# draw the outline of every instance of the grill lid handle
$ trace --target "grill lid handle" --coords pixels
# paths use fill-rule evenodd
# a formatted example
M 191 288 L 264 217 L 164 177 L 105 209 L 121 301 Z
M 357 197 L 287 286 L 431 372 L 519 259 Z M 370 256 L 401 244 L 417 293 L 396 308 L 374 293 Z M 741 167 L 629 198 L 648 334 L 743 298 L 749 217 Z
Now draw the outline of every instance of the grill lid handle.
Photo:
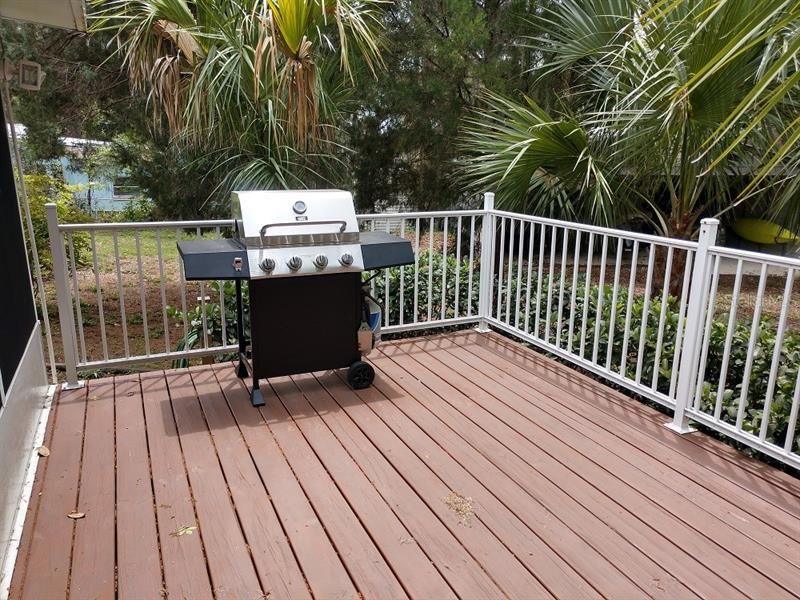
M 347 226 L 347 221 L 343 220 L 319 220 L 317 221 L 302 221 L 279 223 L 272 223 L 263 225 L 260 231 L 260 236 L 263 238 L 266 234 L 267 230 L 272 227 L 306 226 L 323 225 L 339 225 L 339 233 L 344 233 Z

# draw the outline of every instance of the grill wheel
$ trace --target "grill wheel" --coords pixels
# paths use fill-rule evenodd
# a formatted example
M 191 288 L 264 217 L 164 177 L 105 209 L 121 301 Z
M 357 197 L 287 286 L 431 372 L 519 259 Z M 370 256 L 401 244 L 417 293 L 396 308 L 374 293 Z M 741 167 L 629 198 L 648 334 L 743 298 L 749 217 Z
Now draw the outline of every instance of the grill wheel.
M 368 388 L 374 380 L 375 374 L 374 369 L 367 363 L 363 361 L 356 361 L 349 367 L 347 375 L 347 380 L 351 387 L 356 390 Z

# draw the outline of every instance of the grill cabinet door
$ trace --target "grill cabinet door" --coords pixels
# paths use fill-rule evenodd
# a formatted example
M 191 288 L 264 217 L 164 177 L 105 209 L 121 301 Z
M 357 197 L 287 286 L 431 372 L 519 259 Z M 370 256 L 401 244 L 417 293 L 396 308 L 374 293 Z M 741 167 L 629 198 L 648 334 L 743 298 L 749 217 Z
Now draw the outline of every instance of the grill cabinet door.
M 361 273 L 345 273 L 341 274 L 254 280 L 249 283 L 250 303 L 252 363 L 255 377 L 262 378 L 347 367 L 360 358 L 357 342 L 357 333 L 361 320 Z

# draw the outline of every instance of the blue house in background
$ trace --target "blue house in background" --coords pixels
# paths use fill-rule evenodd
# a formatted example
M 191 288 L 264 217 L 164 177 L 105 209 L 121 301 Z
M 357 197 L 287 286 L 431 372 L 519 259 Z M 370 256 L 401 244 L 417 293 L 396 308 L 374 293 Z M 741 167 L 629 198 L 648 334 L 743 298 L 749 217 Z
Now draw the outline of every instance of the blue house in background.
M 107 145 L 107 142 L 77 138 L 67 137 L 62 139 L 66 150 L 66 155 L 61 157 L 56 161 L 61 167 L 61 172 L 66 184 L 74 187 L 74 192 L 76 203 L 83 211 L 95 215 L 102 212 L 115 212 L 124 210 L 131 202 L 139 197 L 139 188 L 130 184 L 130 179 L 122 168 L 117 172 L 107 172 L 91 177 L 87 172 L 76 170 L 74 162 L 69 158 L 83 156 L 88 148 L 97 148 Z M 25 126 L 16 124 L 16 133 L 19 139 L 25 139 Z
M 93 214 L 101 212 L 114 212 L 124 210 L 137 196 L 139 191 L 137 187 L 130 185 L 130 179 L 121 168 L 118 173 L 106 173 L 90 178 L 88 173 L 75 169 L 68 155 L 59 159 L 62 169 L 64 179 L 67 184 L 76 188 L 75 197 L 77 205 L 86 212 Z M 63 138 L 67 153 L 76 155 L 85 151 L 87 147 L 96 146 L 104 146 L 106 142 L 76 138 Z

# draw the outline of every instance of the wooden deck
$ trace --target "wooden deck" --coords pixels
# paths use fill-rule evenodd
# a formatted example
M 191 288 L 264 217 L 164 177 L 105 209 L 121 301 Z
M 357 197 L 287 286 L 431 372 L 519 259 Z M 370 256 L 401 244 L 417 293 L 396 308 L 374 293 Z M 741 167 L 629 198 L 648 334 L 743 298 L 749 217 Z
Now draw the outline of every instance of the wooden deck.
M 640 598 L 784 598 L 800 594 L 800 482 L 701 434 L 680 437 L 662 426 L 666 416 L 497 335 L 471 332 L 385 344 L 370 359 L 378 374 L 373 389 L 355 393 L 336 372 L 277 379 L 265 388 L 266 408 L 251 408 L 246 390 L 229 365 L 93 380 L 83 389 L 61 393 L 46 434 L 51 456 L 41 460 L 11 590 L 12 598 L 243 599 L 274 598 Z M 78 520 L 66 516 L 74 511 L 86 514 Z

